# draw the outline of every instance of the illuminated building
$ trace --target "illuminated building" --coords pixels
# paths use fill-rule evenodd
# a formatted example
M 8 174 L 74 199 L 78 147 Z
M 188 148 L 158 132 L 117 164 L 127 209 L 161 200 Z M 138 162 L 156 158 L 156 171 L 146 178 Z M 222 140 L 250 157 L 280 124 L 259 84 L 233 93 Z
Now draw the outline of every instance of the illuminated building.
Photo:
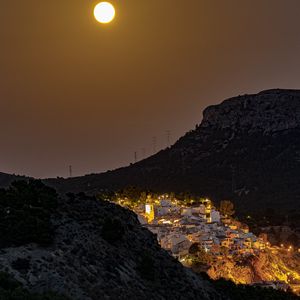
M 145 213 L 148 219 L 148 222 L 152 222 L 154 220 L 155 216 L 155 212 L 154 205 L 152 204 L 146 204 L 145 207 Z
M 212 221 L 211 216 L 211 212 L 212 208 L 211 201 L 207 199 L 206 201 L 205 210 L 205 217 L 207 221 L 207 223 L 211 223 Z

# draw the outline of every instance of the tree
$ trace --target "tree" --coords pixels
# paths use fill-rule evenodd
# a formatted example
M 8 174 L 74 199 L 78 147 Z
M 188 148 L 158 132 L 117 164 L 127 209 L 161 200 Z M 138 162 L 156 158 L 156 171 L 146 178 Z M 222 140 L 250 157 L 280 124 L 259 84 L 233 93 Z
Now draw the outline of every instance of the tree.
M 128 186 L 126 187 L 118 193 L 121 198 L 126 198 L 132 201 L 137 202 L 139 199 L 140 201 L 141 193 L 143 192 L 140 188 L 132 186 Z
M 105 219 L 103 224 L 102 231 L 102 237 L 108 242 L 113 244 L 119 242 L 122 238 L 125 233 L 125 228 L 123 224 L 120 220 L 120 219 L 116 217 L 112 219 L 108 218 Z
M 140 200 L 142 203 L 146 203 L 147 199 L 147 193 L 146 192 L 142 192 L 140 196 Z
M 189 254 L 195 255 L 196 254 L 200 251 L 200 247 L 199 243 L 194 243 L 190 246 L 189 250 Z
M 60 295 L 55 294 L 57 293 L 37 294 L 33 294 L 28 291 L 24 288 L 23 288 L 22 284 L 17 281 L 10 275 L 8 273 L 0 272 L 0 299 L 3 300 L 58 300 L 71 300 L 67 297 Z
M 235 214 L 234 205 L 231 201 L 227 200 L 223 200 L 225 201 L 221 201 L 220 205 L 220 209 L 219 209 L 221 214 L 226 217 L 230 217 L 234 215 Z
M 155 262 L 150 252 L 146 251 L 141 254 L 141 255 L 137 260 L 137 269 L 139 272 L 142 278 L 147 280 L 152 281 L 155 279 L 156 271 Z
M 175 198 L 175 193 L 173 192 L 171 192 L 169 197 L 171 201 L 172 200 L 175 200 L 176 196 Z
M 199 243 L 194 243 L 190 246 L 189 250 L 190 258 L 191 256 L 194 265 L 201 264 L 208 264 L 210 260 L 210 255 L 206 252 L 204 248 L 201 247 Z
M 287 242 L 295 247 L 298 247 L 299 243 L 299 238 L 297 234 L 293 233 L 288 237 Z

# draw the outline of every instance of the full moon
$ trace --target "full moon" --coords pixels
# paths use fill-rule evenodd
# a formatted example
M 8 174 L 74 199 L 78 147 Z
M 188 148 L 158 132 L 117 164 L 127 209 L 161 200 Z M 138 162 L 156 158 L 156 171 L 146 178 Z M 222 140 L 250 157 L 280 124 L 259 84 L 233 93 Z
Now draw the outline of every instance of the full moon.
M 111 3 L 107 2 L 101 2 L 95 6 L 94 11 L 94 15 L 97 21 L 101 23 L 109 23 L 114 19 L 115 15 L 115 9 L 113 5 Z

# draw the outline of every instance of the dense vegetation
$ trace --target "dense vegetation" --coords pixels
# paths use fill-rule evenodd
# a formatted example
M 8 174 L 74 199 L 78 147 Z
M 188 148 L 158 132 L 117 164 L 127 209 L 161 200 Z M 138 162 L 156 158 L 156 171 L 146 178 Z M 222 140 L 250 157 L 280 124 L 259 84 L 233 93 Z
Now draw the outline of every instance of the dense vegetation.
M 36 243 L 42 245 L 49 245 L 52 241 L 54 232 L 50 221 L 50 217 L 57 207 L 57 195 L 56 191 L 44 185 L 41 181 L 33 180 L 27 181 L 19 181 L 15 182 L 7 189 L 0 189 L 0 248 L 15 246 L 18 246 L 30 243 Z
M 117 218 L 112 219 L 108 218 L 104 220 L 104 223 L 102 229 L 102 237 L 107 241 L 112 244 L 117 242 L 121 240 L 125 232 L 125 230 L 124 226 L 121 221 Z
M 232 300 L 263 300 L 299 300 L 299 297 L 289 292 L 285 292 L 277 290 L 270 288 L 264 288 L 245 285 L 236 285 L 232 282 L 221 279 L 222 280 L 213 281 L 213 284 L 218 291 L 224 296 Z
M 49 293 L 41 295 L 37 294 L 32 294 L 25 290 L 20 283 L 11 278 L 8 274 L 4 273 L 0 273 L 0 299 L 3 300 L 67 300 L 67 298 L 53 293 Z
M 145 251 L 141 256 L 138 261 L 137 268 L 138 272 L 140 273 L 141 277 L 147 280 L 153 281 L 155 279 L 155 275 L 156 271 L 155 264 L 154 260 L 149 252 Z

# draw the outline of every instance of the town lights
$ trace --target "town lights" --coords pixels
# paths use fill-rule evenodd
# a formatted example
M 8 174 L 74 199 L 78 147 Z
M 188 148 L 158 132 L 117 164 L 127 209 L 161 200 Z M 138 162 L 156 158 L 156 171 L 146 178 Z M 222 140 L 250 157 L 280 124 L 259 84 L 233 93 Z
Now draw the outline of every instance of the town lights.
M 226 257 L 230 258 L 236 258 L 236 261 L 242 261 L 250 255 L 259 255 L 261 251 L 274 258 L 278 255 L 280 258 L 269 263 L 270 271 L 266 273 L 266 279 L 274 280 L 279 279 L 293 289 L 300 279 L 300 275 L 296 270 L 290 269 L 289 265 L 284 262 L 284 258 L 288 260 L 294 259 L 295 253 L 300 256 L 300 247 L 295 247 L 287 242 L 276 245 L 267 240 L 267 236 L 258 237 L 253 233 L 249 229 L 245 230 L 246 225 L 233 219 L 229 222 L 222 222 L 219 211 L 214 207 L 213 203 L 208 199 L 202 199 L 193 206 L 190 205 L 195 199 L 177 202 L 173 197 L 167 199 L 167 193 L 159 196 L 152 196 L 148 197 L 142 207 L 132 205 L 130 208 L 139 216 L 141 224 L 154 233 L 158 241 L 162 248 L 168 251 L 184 265 L 188 267 L 193 267 L 194 263 L 203 258 L 213 269 L 221 268 L 223 258 L 227 272 L 230 277 L 231 269 L 227 268 L 227 262 Z M 120 202 L 128 205 L 131 201 L 117 197 Z M 240 274 L 237 274 L 231 279 L 238 283 Z M 235 268 L 234 264 L 229 267 Z M 227 278 L 226 271 L 223 272 Z

